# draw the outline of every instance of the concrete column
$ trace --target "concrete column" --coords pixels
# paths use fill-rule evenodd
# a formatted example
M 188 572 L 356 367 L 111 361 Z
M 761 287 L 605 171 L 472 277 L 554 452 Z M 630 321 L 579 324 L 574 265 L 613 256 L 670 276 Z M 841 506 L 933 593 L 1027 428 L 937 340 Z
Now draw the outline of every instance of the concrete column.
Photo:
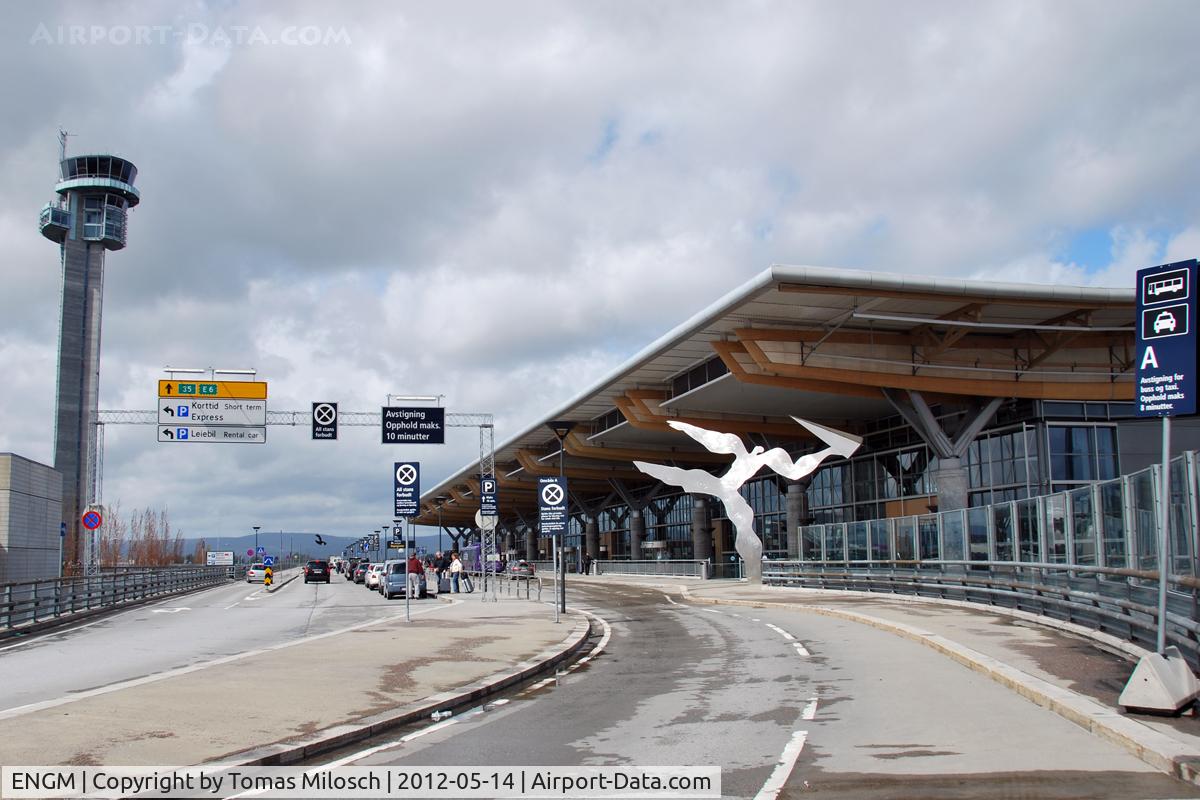
M 641 510 L 636 510 L 631 508 L 629 521 L 630 535 L 630 556 L 631 560 L 642 560 L 642 543 L 645 537 L 645 522 L 643 514 Z
M 535 527 L 531 526 L 526 530 L 525 553 L 526 560 L 531 562 L 537 560 L 538 550 L 538 531 Z
M 712 543 L 708 504 L 706 500 L 696 497 L 693 501 L 692 523 L 693 557 L 699 560 L 712 559 Z
M 786 538 L 788 558 L 797 561 L 800 557 L 800 544 L 799 527 L 808 514 L 808 507 L 806 490 L 809 481 L 792 482 L 787 485 L 786 500 Z
M 595 560 L 600 559 L 600 538 L 598 520 L 596 517 L 585 517 L 585 534 L 584 539 L 585 553 Z
M 960 458 L 941 458 L 935 474 L 938 490 L 938 511 L 956 510 L 966 508 L 968 503 L 968 475 L 966 466 Z

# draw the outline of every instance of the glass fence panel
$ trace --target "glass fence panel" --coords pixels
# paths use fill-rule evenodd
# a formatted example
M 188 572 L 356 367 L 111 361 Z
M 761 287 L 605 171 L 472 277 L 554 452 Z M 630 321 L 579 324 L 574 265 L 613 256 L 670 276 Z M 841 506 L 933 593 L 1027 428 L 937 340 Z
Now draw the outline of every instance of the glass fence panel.
M 1013 561 L 1014 525 L 1014 504 L 1010 502 L 996 505 L 992 507 L 993 524 L 995 550 L 994 559 L 1000 561 Z
M 1019 549 L 1019 560 L 1023 562 L 1042 562 L 1041 543 L 1039 532 L 1037 501 L 1034 497 L 1026 500 L 1018 501 L 1016 506 Z
M 898 519 L 896 525 L 896 559 L 906 561 L 916 560 L 916 518 L 911 516 Z
M 988 531 L 988 520 L 989 516 L 987 507 L 974 507 L 966 510 L 969 553 L 969 559 L 975 561 L 986 561 L 990 559 Z
M 833 523 L 825 525 L 825 561 L 841 561 L 845 559 L 844 533 L 845 523 Z
M 822 542 L 823 538 L 823 525 L 812 525 L 801 527 L 801 544 L 802 550 L 800 556 L 802 560 L 812 560 L 816 561 L 823 560 Z
M 1072 526 L 1073 550 L 1073 563 L 1084 565 L 1097 565 L 1096 530 L 1092 489 L 1090 486 L 1071 490 L 1069 496 Z
M 871 559 L 877 561 L 887 561 L 892 559 L 891 538 L 891 520 L 874 520 L 869 522 L 869 528 Z
M 1180 458 L 1170 463 L 1170 514 L 1169 529 L 1171 536 L 1172 574 L 1192 575 L 1194 570 L 1191 548 L 1190 523 L 1192 516 L 1190 496 L 1187 490 L 1187 464 Z
M 867 522 L 849 522 L 847 530 L 847 560 L 866 560 L 868 556 L 867 529 Z
M 937 560 L 940 556 L 938 529 L 938 516 L 933 514 L 919 516 L 918 521 L 920 560 Z
M 1044 522 L 1048 548 L 1047 561 L 1051 563 L 1067 563 L 1066 511 L 1067 505 L 1065 494 L 1057 494 L 1044 497 Z
M 943 539 L 942 558 L 946 560 L 965 560 L 965 527 L 963 510 L 955 510 L 941 513 Z
M 1122 484 L 1119 480 L 1102 484 L 1099 488 L 1100 501 L 1104 566 L 1124 569 L 1127 565 L 1126 533 L 1124 521 Z
M 1155 510 L 1155 483 L 1151 470 L 1143 470 L 1130 476 L 1129 483 L 1129 501 L 1132 512 L 1133 537 L 1136 541 L 1137 559 L 1137 568 L 1148 570 L 1157 570 L 1157 546 Z

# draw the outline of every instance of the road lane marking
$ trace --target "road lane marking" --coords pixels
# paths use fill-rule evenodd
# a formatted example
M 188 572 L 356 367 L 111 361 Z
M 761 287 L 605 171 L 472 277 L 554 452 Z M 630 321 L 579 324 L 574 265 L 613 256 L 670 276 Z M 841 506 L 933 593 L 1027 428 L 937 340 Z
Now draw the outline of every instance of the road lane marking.
M 751 621 L 756 623 L 761 622 L 761 620 L 757 618 L 751 618 Z
M 190 611 L 191 609 L 187 607 L 175 607 L 177 608 L 161 609 L 152 609 L 151 613 L 167 613 L 172 614 L 177 613 L 183 611 Z
M 701 609 L 709 613 L 717 614 L 719 615 L 723 615 L 723 612 L 713 609 Z
M 814 697 L 810 699 L 802 712 L 801 717 L 804 720 L 814 720 L 818 703 L 818 698 Z
M 807 650 L 803 644 L 798 642 L 793 645 L 799 655 L 803 657 L 810 657 L 811 653 Z
M 793 635 L 773 624 L 767 623 L 765 626 L 773 630 L 781 635 L 786 639 L 790 641 L 794 641 L 796 639 Z
M 755 800 L 776 800 L 791 773 L 798 758 L 806 742 L 807 731 L 796 731 L 782 753 L 780 760 L 773 772 L 755 797 Z
M 670 596 L 671 595 L 664 594 L 665 599 L 670 603 L 674 605 L 680 605 L 680 604 L 673 600 Z
M 320 640 L 343 633 L 403 619 L 403 612 L 324 633 L 285 642 L 278 643 L 264 648 L 232 654 L 210 661 L 191 665 L 115 683 L 61 697 L 0 710 L 0 721 L 30 713 L 64 705 L 80 700 L 159 681 L 229 663 L 253 656 L 276 651 L 297 645 Z M 464 601 L 455 600 L 448 606 L 440 603 L 436 606 L 412 612 L 413 616 L 451 607 Z

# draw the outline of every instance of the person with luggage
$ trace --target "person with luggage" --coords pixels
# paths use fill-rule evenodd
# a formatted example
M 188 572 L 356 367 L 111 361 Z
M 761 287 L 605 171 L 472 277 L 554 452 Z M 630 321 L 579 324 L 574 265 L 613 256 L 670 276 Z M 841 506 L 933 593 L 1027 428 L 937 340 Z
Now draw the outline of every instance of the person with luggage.
M 451 587 L 451 592 L 456 593 L 460 593 L 460 578 L 463 571 L 463 565 L 456 551 L 451 553 L 451 560 L 449 568 Z
M 409 598 L 420 597 L 420 579 L 423 572 L 423 568 L 420 561 L 414 553 L 410 553 L 406 565 L 406 585 Z

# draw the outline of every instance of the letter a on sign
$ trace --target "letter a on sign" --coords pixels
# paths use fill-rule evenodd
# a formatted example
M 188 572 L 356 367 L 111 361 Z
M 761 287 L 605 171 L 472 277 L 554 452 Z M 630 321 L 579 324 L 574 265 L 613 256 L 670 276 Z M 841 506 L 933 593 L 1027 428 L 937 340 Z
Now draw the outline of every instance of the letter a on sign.
M 1147 346 L 1145 351 L 1139 368 L 1144 369 L 1148 367 L 1158 368 L 1159 366 L 1158 361 L 1153 346 Z

